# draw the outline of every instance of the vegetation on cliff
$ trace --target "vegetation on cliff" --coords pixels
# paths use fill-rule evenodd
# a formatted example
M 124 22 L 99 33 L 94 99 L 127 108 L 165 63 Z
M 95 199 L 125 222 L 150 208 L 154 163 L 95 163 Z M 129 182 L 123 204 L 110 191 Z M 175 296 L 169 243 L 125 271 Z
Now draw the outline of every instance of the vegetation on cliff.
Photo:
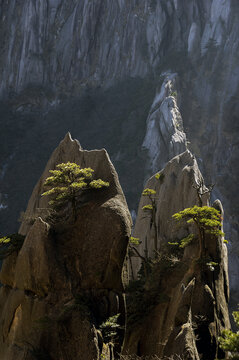
M 222 336 L 219 337 L 219 339 L 220 347 L 225 351 L 230 351 L 231 353 L 231 359 L 238 360 L 239 358 L 239 311 L 234 311 L 233 313 L 233 317 L 236 324 L 238 328 L 238 331 L 236 332 L 226 329 L 222 332 Z
M 55 170 L 48 171 L 53 175 L 45 179 L 44 186 L 50 189 L 41 194 L 44 196 L 50 196 L 49 205 L 54 212 L 59 212 L 64 209 L 66 209 L 69 204 L 71 205 L 71 209 L 74 220 L 76 220 L 77 214 L 77 205 L 78 199 L 82 196 L 82 192 L 87 190 L 100 189 L 105 187 L 109 187 L 109 182 L 106 182 L 101 179 L 94 180 L 93 177 L 94 170 L 91 168 L 82 168 L 78 165 L 74 163 L 69 162 L 63 163 L 57 165 Z
M 0 239 L 0 260 L 2 260 L 4 259 L 10 255 L 15 252 L 18 252 L 21 248 L 25 238 L 26 237 L 20 234 L 16 233 L 14 234 L 8 235 L 1 238 Z
M 153 350 L 152 354 L 163 354 L 160 358 L 174 354 L 172 358 L 180 355 L 182 359 L 187 352 L 187 358 L 203 358 L 208 359 L 223 358 L 225 349 L 219 347 L 218 337 L 222 328 L 230 328 L 227 312 L 227 281 L 222 262 L 226 250 L 223 244 L 224 235 L 222 227 L 223 211 L 218 201 L 211 206 L 206 206 L 210 199 L 211 186 L 206 188 L 202 179 L 185 171 L 182 183 L 184 187 L 187 183 L 191 189 L 188 190 L 189 195 L 183 202 L 181 193 L 177 204 L 178 198 L 170 192 L 168 197 L 164 197 L 162 189 L 152 177 L 142 194 L 142 200 L 140 208 L 146 231 L 140 227 L 135 233 L 138 238 L 131 240 L 131 248 L 142 242 L 143 246 L 132 255 L 141 259 L 141 267 L 134 281 L 132 280 L 127 290 L 127 332 L 125 349 L 139 355 Z M 170 231 L 163 233 L 165 219 L 161 205 L 166 205 L 169 198 L 170 204 L 169 209 L 171 219 L 166 220 L 171 227 Z M 158 315 L 157 326 L 157 336 L 148 327 L 146 336 L 145 326 L 154 322 L 153 317 Z M 164 170 L 166 178 L 173 173 L 174 177 L 173 187 L 180 182 L 172 168 L 169 174 Z M 156 337 L 162 336 L 164 344 L 164 348 L 156 347 Z M 167 327 L 173 326 L 170 337 L 163 339 Z M 168 320 L 168 315 L 171 311 L 175 311 L 175 318 Z M 223 309 L 222 313 L 218 313 L 218 298 L 220 298 L 220 305 Z M 148 347 L 144 340 L 145 335 L 148 341 L 155 340 Z M 174 210 L 181 209 L 182 203 L 186 204 L 185 209 L 177 212 Z M 186 339 L 188 335 L 191 343 L 189 347 Z M 184 350 L 182 345 L 185 340 L 185 346 Z M 167 190 L 170 189 L 167 182 Z M 135 346 L 135 342 L 140 345 Z
M 205 247 L 205 237 L 208 233 L 208 235 L 220 236 L 224 236 L 224 234 L 221 230 L 222 222 L 222 217 L 219 211 L 213 207 L 207 206 L 195 206 L 185 209 L 173 215 L 173 218 L 178 222 L 180 226 L 193 225 L 193 232 L 187 236 L 174 243 L 173 242 L 169 242 L 170 245 L 177 245 L 181 248 L 183 248 L 190 244 L 196 236 L 199 240 L 200 250 L 200 255 L 204 255 L 203 254 Z

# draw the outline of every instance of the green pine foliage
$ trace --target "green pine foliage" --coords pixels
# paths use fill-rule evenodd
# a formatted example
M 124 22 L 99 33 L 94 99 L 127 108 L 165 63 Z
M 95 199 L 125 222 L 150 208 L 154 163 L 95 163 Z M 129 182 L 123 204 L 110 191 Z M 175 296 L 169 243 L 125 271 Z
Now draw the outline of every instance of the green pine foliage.
M 191 243 L 195 236 L 194 234 L 189 234 L 188 236 L 183 238 L 178 242 L 168 242 L 169 245 L 180 246 L 178 247 L 183 249 Z
M 118 319 L 120 315 L 121 314 L 117 314 L 115 315 L 110 317 L 104 322 L 100 325 L 99 329 L 101 330 L 103 338 L 105 343 L 111 342 L 115 342 L 115 338 L 116 339 L 118 334 L 118 330 L 120 327 L 120 325 L 118 323 Z
M 74 163 L 69 162 L 63 163 L 57 165 L 55 170 L 51 170 L 49 171 L 52 175 L 46 179 L 44 183 L 44 187 L 50 188 L 41 195 L 44 196 L 50 196 L 49 205 L 55 212 L 57 212 L 64 208 L 69 204 L 71 204 L 72 214 L 73 212 L 74 219 L 76 219 L 77 211 L 77 201 L 82 194 L 83 191 L 89 190 L 100 189 L 109 187 L 109 182 L 104 181 L 101 179 L 93 179 L 94 170 L 90 168 L 82 168 L 78 165 Z
M 15 252 L 18 252 L 21 248 L 23 244 L 25 238 L 26 237 L 20 234 L 16 233 L 14 234 L 13 234 L 0 238 L 0 260 L 2 260 L 9 256 L 10 255 Z
M 156 192 L 155 190 L 150 188 L 145 188 L 142 194 L 142 196 L 147 196 L 149 199 L 151 203 L 152 204 L 147 204 L 141 208 L 143 209 L 141 210 L 146 211 L 155 212 L 156 208 L 156 200 L 155 198 Z
M 179 247 L 182 248 L 184 248 L 190 244 L 194 238 L 194 235 L 193 234 L 189 234 L 188 236 L 182 239 L 181 239 Z
M 239 330 L 237 332 L 233 332 L 233 331 L 227 329 L 222 332 L 222 336 L 219 337 L 219 339 L 220 347 L 225 351 L 230 351 L 231 353 L 231 357 L 229 358 L 237 360 L 239 359 Z M 233 311 L 233 317 L 236 324 L 238 328 L 239 329 L 239 311 L 235 311 L 234 313 Z
M 220 265 L 219 264 L 213 261 L 208 261 L 210 262 L 206 262 L 206 264 L 210 271 L 214 271 L 216 266 Z
M 142 194 L 144 196 L 151 196 L 156 194 L 156 191 L 155 190 L 150 188 L 146 188 L 146 190 L 145 188 Z
M 190 208 L 187 208 L 173 215 L 173 219 L 178 222 L 180 226 L 187 225 L 193 225 L 192 233 L 180 240 L 175 242 L 169 242 L 169 244 L 179 248 L 183 249 L 191 243 L 195 238 L 199 243 L 199 247 L 200 251 L 199 260 L 208 267 L 210 271 L 214 271 L 218 264 L 211 259 L 207 260 L 206 257 L 206 235 L 219 237 L 217 236 L 224 236 L 224 234 L 221 230 L 222 224 L 222 217 L 219 211 L 212 207 L 208 206 L 204 206 L 200 207 L 196 205 Z
M 224 233 L 220 229 L 222 224 L 221 223 L 222 220 L 220 212 L 214 208 L 209 206 L 200 207 L 196 205 L 190 208 L 187 208 L 173 215 L 174 219 L 179 222 L 185 222 L 188 224 L 194 224 L 199 229 L 204 231 L 209 234 L 217 236 L 224 236 Z
M 162 173 L 157 173 L 155 176 L 155 177 L 158 181 L 159 179 L 161 183 L 163 182 L 164 178 L 165 175 L 161 172 Z
M 153 205 L 149 204 L 146 205 L 141 208 L 145 211 L 149 211 L 147 210 L 152 211 L 153 209 Z
M 141 243 L 140 239 L 132 236 L 130 238 L 130 244 L 135 245 L 139 245 Z
M 152 226 L 154 233 L 154 245 L 155 257 L 158 249 L 157 238 L 157 234 L 156 213 L 157 209 L 156 202 L 156 190 L 155 190 L 151 188 L 147 188 L 142 192 L 142 196 L 147 196 L 150 202 L 150 203 L 143 206 L 142 209 L 150 218 L 150 229 Z M 155 175 L 155 179 L 162 183 L 162 182 L 164 178 L 164 174 L 161 172 L 162 173 L 158 173 Z M 148 255 L 147 253 L 148 251 L 148 247 L 146 242 L 145 247 L 145 256 L 147 259 Z

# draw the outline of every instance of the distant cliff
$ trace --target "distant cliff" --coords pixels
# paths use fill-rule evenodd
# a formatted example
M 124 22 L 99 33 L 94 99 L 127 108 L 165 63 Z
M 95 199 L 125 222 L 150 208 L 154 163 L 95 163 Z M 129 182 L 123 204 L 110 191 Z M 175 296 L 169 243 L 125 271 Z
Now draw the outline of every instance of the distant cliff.
M 239 3 L 235 0 L 148 0 L 144 1 L 108 0 L 54 0 L 32 1 L 1 0 L 0 5 L 0 75 L 1 79 L 0 128 L 0 206 L 1 226 L 2 232 L 11 232 L 17 229 L 16 221 L 24 207 L 34 184 L 41 173 L 51 150 L 69 129 L 85 148 L 106 147 L 110 154 L 119 173 L 131 210 L 135 210 L 141 187 L 146 177 L 164 166 L 171 157 L 185 150 L 187 146 L 195 153 L 208 183 L 215 183 L 213 196 L 222 198 L 226 212 L 225 227 L 230 244 L 230 267 L 231 285 L 238 297 L 237 275 L 239 270 L 238 252 L 238 217 L 239 213 L 237 189 L 238 177 L 238 127 L 239 39 Z
M 14 0 L 1 2 L 1 38 L 5 40 L 2 44 L 1 63 L 1 89 L 2 95 L 6 95 L 11 91 L 20 92 L 30 84 L 37 84 L 41 86 L 51 87 L 55 98 L 64 91 L 70 93 L 74 91 L 78 94 L 82 87 L 87 85 L 96 86 L 104 84 L 110 85 L 126 77 L 144 77 L 151 71 L 158 71 L 164 62 L 169 70 L 175 70 L 183 59 L 175 56 L 182 51 L 191 60 L 197 60 L 212 50 L 217 55 L 225 50 L 232 63 L 237 44 L 234 37 L 237 30 L 236 12 L 238 8 L 234 1 L 215 0 L 205 1 L 162 0 L 164 1 L 150 0 L 142 2 L 135 0 L 130 2 L 123 0 L 109 1 L 98 1 L 86 0 L 79 2 L 75 0 L 53 0 L 36 2 L 28 0 L 23 4 Z M 216 55 L 210 66 L 218 64 Z M 198 74 L 200 78 L 204 74 Z

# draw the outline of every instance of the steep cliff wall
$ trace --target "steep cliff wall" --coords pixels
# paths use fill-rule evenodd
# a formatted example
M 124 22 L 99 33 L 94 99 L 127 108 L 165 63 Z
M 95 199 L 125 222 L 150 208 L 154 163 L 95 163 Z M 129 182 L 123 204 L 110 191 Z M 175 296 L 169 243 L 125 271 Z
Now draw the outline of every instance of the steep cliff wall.
M 11 90 L 19 92 L 30 84 L 36 84 L 50 86 L 55 90 L 68 92 L 74 88 L 78 92 L 84 83 L 91 83 L 97 85 L 104 83 L 110 84 L 116 80 L 128 76 L 139 76 L 144 77 L 150 70 L 155 69 L 162 64 L 170 51 L 188 51 L 190 59 L 206 54 L 209 40 L 214 40 L 216 47 L 227 45 L 226 50 L 235 50 L 234 38 L 225 39 L 226 32 L 230 30 L 230 35 L 235 35 L 236 6 L 233 1 L 216 0 L 202 1 L 193 0 L 189 3 L 183 0 L 170 0 L 165 1 L 149 0 L 142 2 L 135 0 L 129 2 L 125 0 L 108 1 L 96 1 L 86 0 L 79 2 L 75 0 L 66 1 L 60 0 L 41 1 L 37 3 L 31 0 L 26 0 L 24 4 L 14 1 L 1 1 L 1 34 L 4 39 L 2 46 L 1 78 L 3 79 L 1 86 L 2 94 Z M 168 63 L 169 69 L 173 65 Z
M 18 253 L 14 253 L 5 259 L 0 274 L 1 287 L 0 292 L 0 358 L 8 360 L 15 359 L 80 359 L 98 360 L 103 357 L 110 360 L 111 356 L 107 352 L 106 338 L 96 329 L 110 317 L 120 314 L 118 322 L 124 325 L 125 309 L 122 278 L 123 266 L 131 229 L 131 217 L 116 172 L 105 150 L 83 151 L 77 140 L 72 140 L 69 133 L 53 153 L 31 196 L 27 210 L 28 216 L 19 230 L 26 235 L 23 245 Z M 41 198 L 44 180 L 49 176 L 49 169 L 54 169 L 57 163 L 74 161 L 82 167 L 90 167 L 95 170 L 96 178 L 100 176 L 111 183 L 107 189 L 86 194 L 83 202 L 77 204 L 78 210 L 76 220 L 64 216 L 57 222 L 46 222 L 42 220 L 46 215 L 46 209 L 49 199 Z M 117 351 L 120 351 L 124 331 L 123 326 L 119 338 Z
M 57 144 L 67 130 L 71 130 L 75 137 L 79 138 L 84 147 L 106 147 L 110 153 L 122 180 L 131 209 L 135 209 L 140 188 L 146 176 L 163 167 L 170 158 L 185 149 L 186 141 L 190 142 L 189 147 L 197 156 L 208 183 L 216 183 L 213 196 L 222 198 L 226 212 L 225 227 L 229 239 L 234 244 L 230 253 L 231 286 L 236 289 L 239 264 L 237 256 L 238 248 L 238 216 L 239 212 L 237 190 L 238 168 L 238 86 L 239 80 L 238 57 L 238 24 L 239 5 L 236 0 L 148 0 L 144 1 L 104 0 L 65 1 L 61 0 L 26 1 L 2 0 L 0 4 L 0 35 L 2 40 L 0 54 L 1 102 L 0 138 L 2 150 L 0 156 L 1 165 L 0 176 L 0 210 L 2 231 L 13 231 L 19 212 L 23 210 L 31 189 L 39 176 L 49 155 L 51 147 Z
M 144 205 L 151 204 L 150 197 L 142 195 L 139 204 L 138 212 L 134 230 L 134 236 L 142 241 L 138 248 L 142 255 L 147 247 L 148 255 L 153 258 L 155 248 L 160 249 L 163 245 L 169 241 L 173 242 L 178 237 L 186 235 L 175 226 L 176 225 L 171 216 L 177 212 L 195 205 L 199 205 L 199 202 L 196 189 L 193 187 L 203 179 L 194 156 L 188 150 L 172 159 L 168 162 L 164 169 L 160 170 L 161 179 L 156 179 L 154 175 L 146 182 L 145 189 L 149 188 L 156 191 L 155 197 L 156 210 L 154 218 L 155 226 L 152 225 L 151 215 L 149 211 L 143 210 Z M 141 265 L 141 260 L 137 257 L 133 259 L 135 272 L 136 275 Z M 202 196 L 203 205 L 209 205 L 209 193 Z
M 209 204 L 209 195 L 208 190 L 203 184 L 203 179 L 195 159 L 190 152 L 186 151 L 172 159 L 160 173 L 161 177 L 153 176 L 146 183 L 145 190 L 150 189 L 156 191 L 151 195 L 142 195 L 140 203 L 134 232 L 134 236 L 141 241 L 140 245 L 131 246 L 131 250 L 129 262 L 133 271 L 132 277 L 127 296 L 127 307 L 128 311 L 127 328 L 124 349 L 124 354 L 136 354 L 140 356 L 158 355 L 162 359 L 172 356 L 173 358 L 214 360 L 216 358 L 225 358 L 218 344 L 218 337 L 223 328 L 230 326 L 228 310 L 229 289 L 227 248 L 221 236 L 216 236 L 206 230 L 201 238 L 193 225 L 181 222 L 179 226 L 172 217 L 174 213 L 196 205 L 200 206 Z M 189 234 L 195 234 L 192 241 L 181 243 L 181 248 L 175 243 L 182 241 Z M 224 216 L 221 203 L 218 199 L 213 205 Z M 202 195 L 196 190 L 197 184 L 201 184 L 200 191 Z M 195 208 L 194 217 L 200 222 Z M 151 209 L 144 209 L 149 204 L 153 205 Z M 199 244 L 204 237 L 203 244 Z

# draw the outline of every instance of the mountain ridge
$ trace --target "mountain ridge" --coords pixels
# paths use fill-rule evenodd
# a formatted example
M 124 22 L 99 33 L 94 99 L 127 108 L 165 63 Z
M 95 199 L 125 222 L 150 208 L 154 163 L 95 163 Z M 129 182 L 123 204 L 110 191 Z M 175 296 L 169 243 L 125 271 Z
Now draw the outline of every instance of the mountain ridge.
M 0 55 L 1 99 L 0 141 L 3 149 L 0 155 L 1 168 L 0 183 L 0 213 L 3 229 L 16 228 L 16 220 L 25 205 L 31 190 L 42 170 L 51 150 L 69 130 L 84 143 L 85 148 L 106 147 L 115 163 L 132 210 L 136 209 L 141 186 L 147 177 L 164 166 L 171 156 L 176 155 L 181 149 L 172 154 L 172 137 L 165 132 L 162 137 L 158 136 L 154 143 L 163 150 L 157 160 L 145 143 L 148 124 L 155 122 L 154 130 L 163 125 L 164 117 L 150 118 L 151 107 L 169 73 L 176 75 L 172 93 L 176 94 L 172 112 L 180 112 L 189 148 L 196 156 L 207 183 L 215 184 L 213 197 L 222 199 L 226 212 L 225 229 L 231 242 L 230 253 L 230 267 L 231 285 L 235 292 L 234 300 L 238 295 L 237 275 L 239 270 L 238 249 L 238 218 L 239 212 L 237 186 L 239 172 L 237 164 L 239 155 L 238 140 L 238 122 L 239 57 L 238 25 L 239 4 L 233 0 L 180 0 L 114 1 L 77 0 L 26 1 L 22 3 L 15 0 L 0 1 L 0 35 L 2 39 Z M 134 178 L 136 172 L 138 181 Z

